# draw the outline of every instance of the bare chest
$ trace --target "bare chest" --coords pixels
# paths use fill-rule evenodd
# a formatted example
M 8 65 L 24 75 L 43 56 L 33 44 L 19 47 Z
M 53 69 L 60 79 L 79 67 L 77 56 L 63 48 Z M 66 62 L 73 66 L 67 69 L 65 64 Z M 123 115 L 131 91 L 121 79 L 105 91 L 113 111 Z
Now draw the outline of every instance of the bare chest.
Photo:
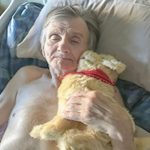
M 30 103 L 34 103 L 35 104 L 39 102 L 42 102 L 47 100 L 55 103 L 57 102 L 57 90 L 53 85 L 51 79 L 45 75 L 43 75 L 43 76 L 36 80 L 32 81 L 31 82 L 26 84 L 20 88 L 17 94 L 16 100 L 16 104 L 20 104 L 20 103 L 25 105 Z
M 20 119 L 20 115 L 29 115 L 34 118 L 36 114 L 38 114 L 43 115 L 44 113 L 45 119 L 50 119 L 54 116 L 57 110 L 57 90 L 53 85 L 51 82 L 51 79 L 44 75 L 42 77 L 27 84 L 26 84 L 18 91 L 16 99 L 16 104 L 12 112 L 11 116 L 13 116 L 15 113 L 15 117 L 13 117 L 14 120 L 18 118 L 19 117 Z

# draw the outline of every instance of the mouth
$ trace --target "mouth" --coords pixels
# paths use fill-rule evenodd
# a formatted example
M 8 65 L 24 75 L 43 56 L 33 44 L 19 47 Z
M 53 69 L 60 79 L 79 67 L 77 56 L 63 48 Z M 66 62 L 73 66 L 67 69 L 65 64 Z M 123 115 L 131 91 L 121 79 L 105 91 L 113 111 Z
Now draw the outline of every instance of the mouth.
M 65 60 L 70 61 L 74 61 L 72 59 L 67 57 L 61 56 L 54 56 L 54 58 L 53 56 L 51 60 L 56 59 Z

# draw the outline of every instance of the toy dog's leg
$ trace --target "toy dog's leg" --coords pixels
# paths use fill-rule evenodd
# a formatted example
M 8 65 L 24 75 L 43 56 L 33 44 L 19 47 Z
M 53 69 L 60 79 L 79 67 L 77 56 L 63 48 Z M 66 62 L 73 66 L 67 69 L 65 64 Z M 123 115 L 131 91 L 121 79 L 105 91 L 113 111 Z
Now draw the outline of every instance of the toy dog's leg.
M 78 122 L 72 121 L 65 119 L 64 119 L 58 115 L 56 116 L 50 121 L 44 124 L 40 125 L 34 127 L 30 134 L 32 137 L 37 138 L 49 140 L 55 140 L 59 138 L 60 136 L 61 135 L 67 130 L 71 128 L 77 128 L 82 129 L 84 125 Z
M 110 139 L 107 135 L 104 135 L 99 132 L 99 134 L 97 131 L 97 133 L 93 130 L 83 130 L 83 131 L 76 129 L 70 129 L 69 131 L 68 129 L 58 141 L 58 146 L 60 150 L 112 150 L 112 147 Z

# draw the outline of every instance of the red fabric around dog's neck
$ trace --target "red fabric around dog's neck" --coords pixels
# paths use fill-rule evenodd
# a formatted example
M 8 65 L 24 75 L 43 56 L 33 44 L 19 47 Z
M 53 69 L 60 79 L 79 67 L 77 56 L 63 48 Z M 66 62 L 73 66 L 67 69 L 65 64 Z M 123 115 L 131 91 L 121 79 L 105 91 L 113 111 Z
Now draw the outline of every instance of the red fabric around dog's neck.
M 62 77 L 60 79 L 62 80 L 66 75 L 73 74 L 79 74 L 84 75 L 95 78 L 99 80 L 101 80 L 101 81 L 114 86 L 116 84 L 114 83 L 116 82 L 112 81 L 111 80 L 105 72 L 100 69 L 97 69 L 93 70 L 86 70 L 77 72 L 73 72 L 67 73 Z

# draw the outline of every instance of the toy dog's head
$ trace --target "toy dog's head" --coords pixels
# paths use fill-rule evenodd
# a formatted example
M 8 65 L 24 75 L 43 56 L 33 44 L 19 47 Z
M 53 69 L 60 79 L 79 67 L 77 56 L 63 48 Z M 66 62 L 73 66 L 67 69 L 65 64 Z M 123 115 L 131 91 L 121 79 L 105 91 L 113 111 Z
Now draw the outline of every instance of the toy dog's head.
M 119 74 L 123 72 L 125 70 L 126 66 L 126 65 L 121 62 L 117 60 L 112 56 L 111 55 L 99 54 L 95 52 L 92 51 L 92 50 L 88 50 L 84 52 L 81 57 L 79 61 L 79 63 L 77 71 L 89 70 L 100 69 L 104 71 L 112 80 L 116 80 Z

